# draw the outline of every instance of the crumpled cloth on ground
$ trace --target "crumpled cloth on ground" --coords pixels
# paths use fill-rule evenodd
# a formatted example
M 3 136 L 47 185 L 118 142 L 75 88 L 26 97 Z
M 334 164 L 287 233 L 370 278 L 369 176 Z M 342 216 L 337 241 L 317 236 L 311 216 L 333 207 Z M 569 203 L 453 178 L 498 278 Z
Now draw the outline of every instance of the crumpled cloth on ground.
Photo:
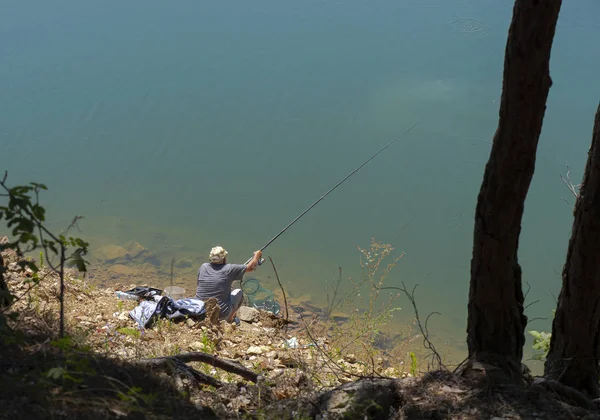
M 165 295 L 159 302 L 149 301 L 143 301 L 135 308 L 129 312 L 129 316 L 138 323 L 140 328 L 150 328 L 155 321 L 160 318 L 174 319 L 191 318 L 197 318 L 202 319 L 205 315 L 205 306 L 204 301 L 193 298 L 184 298 L 176 301 Z

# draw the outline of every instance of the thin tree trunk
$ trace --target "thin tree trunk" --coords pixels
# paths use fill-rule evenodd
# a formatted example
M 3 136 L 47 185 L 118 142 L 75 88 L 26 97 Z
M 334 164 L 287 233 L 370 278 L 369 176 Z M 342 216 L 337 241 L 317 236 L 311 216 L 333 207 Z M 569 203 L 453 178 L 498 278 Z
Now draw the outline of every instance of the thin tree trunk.
M 4 278 L 4 273 L 5 269 L 3 266 L 3 259 L 0 255 L 0 310 L 10 305 L 10 292 Z
M 591 148 L 590 148 L 583 181 L 575 207 L 575 216 L 565 264 L 562 275 L 562 287 L 553 323 L 551 345 L 545 364 L 545 375 L 585 393 L 594 398 L 600 397 L 599 381 L 600 339 L 600 105 L 595 118 Z
M 506 46 L 502 92 L 498 127 L 493 140 L 493 145 L 478 198 L 475 216 L 474 240 L 468 310 L 467 338 L 470 362 L 467 369 L 475 362 L 494 366 L 513 380 L 520 381 L 522 351 L 525 340 L 524 331 L 527 319 L 523 312 L 523 294 L 521 284 L 521 270 L 517 256 L 518 245 L 525 200 L 534 170 L 537 146 L 542 127 L 548 93 L 552 83 L 549 72 L 550 53 L 562 0 L 516 0 Z
M 4 259 L 2 253 L 4 251 L 4 247 L 0 247 L 0 309 L 4 308 L 10 305 L 11 301 L 11 295 L 7 284 L 5 280 L 4 275 L 6 272 L 6 267 L 4 267 Z M 9 242 L 8 237 L 4 236 L 0 236 L 0 245 L 4 245 Z

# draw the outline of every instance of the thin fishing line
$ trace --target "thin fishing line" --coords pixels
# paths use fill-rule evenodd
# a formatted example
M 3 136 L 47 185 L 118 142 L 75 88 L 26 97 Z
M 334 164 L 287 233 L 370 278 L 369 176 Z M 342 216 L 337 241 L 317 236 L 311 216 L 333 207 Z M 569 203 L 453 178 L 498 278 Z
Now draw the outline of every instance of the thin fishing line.
M 379 150 L 368 159 L 341 180 L 307 208 L 294 219 L 276 235 L 263 246 L 260 250 L 263 251 L 289 228 L 327 196 L 358 171 L 381 153 L 384 151 L 411 131 L 420 121 L 418 121 L 411 126 L 399 137 L 391 141 Z

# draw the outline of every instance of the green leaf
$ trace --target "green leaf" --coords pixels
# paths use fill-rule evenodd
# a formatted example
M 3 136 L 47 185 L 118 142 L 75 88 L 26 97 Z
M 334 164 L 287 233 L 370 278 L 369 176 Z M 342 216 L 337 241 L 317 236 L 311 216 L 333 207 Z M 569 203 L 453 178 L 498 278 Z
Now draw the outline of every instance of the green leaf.
M 84 250 L 80 249 L 76 249 L 67 260 L 70 267 L 71 266 L 75 267 L 81 272 L 87 272 L 87 263 L 88 262 L 83 259 L 82 255 L 85 254 Z
M 30 184 L 34 187 L 39 190 L 47 190 L 47 187 L 43 184 L 34 182 L 30 182 Z
M 60 378 L 64 376 L 66 372 L 62 367 L 54 367 L 56 368 L 51 368 L 47 373 L 47 377 L 55 380 Z
M 31 210 L 35 217 L 40 221 L 45 221 L 45 209 L 37 204 L 33 205 Z
M 72 349 L 74 346 L 74 344 L 72 340 L 69 336 L 65 336 L 65 337 L 50 342 L 51 345 L 63 351 Z
M 58 254 L 59 253 L 54 241 L 47 241 L 46 245 L 54 254 Z
M 139 330 L 132 328 L 128 327 L 125 327 L 118 329 L 117 332 L 130 336 L 130 337 L 139 338 L 141 334 Z
M 26 267 L 31 269 L 34 273 L 40 271 L 35 263 L 35 262 L 27 260 L 20 260 L 18 263 L 19 266 L 23 269 L 27 268 Z

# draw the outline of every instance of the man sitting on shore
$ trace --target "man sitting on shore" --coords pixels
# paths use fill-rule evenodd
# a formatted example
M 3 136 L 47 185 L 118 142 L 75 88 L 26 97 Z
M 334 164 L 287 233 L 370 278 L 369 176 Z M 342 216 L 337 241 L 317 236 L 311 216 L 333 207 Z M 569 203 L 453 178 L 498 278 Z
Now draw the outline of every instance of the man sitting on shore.
M 255 270 L 262 255 L 260 250 L 255 252 L 253 257 L 248 264 L 227 264 L 226 259 L 228 252 L 220 246 L 212 248 L 209 257 L 210 263 L 205 263 L 201 265 L 198 273 L 198 277 L 196 298 L 206 301 L 211 298 L 216 298 L 221 309 L 220 316 L 221 320 L 233 321 L 239 308 L 242 304 L 243 294 L 241 289 L 230 290 L 234 280 L 242 280 L 245 273 Z

